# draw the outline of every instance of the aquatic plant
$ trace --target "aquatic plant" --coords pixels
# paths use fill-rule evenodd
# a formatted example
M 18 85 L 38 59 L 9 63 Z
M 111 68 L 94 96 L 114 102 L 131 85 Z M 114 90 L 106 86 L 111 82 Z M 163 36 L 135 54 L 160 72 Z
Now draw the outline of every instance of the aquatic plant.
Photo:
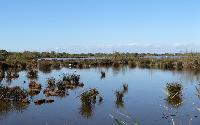
M 15 87 L 6 87 L 2 85 L 0 87 L 0 100 L 9 101 L 17 101 L 25 103 L 28 103 L 29 102 L 27 98 L 28 96 L 28 94 L 26 90 L 24 90 L 17 86 Z
M 143 59 L 139 60 L 139 67 L 142 68 L 150 68 L 151 66 L 150 67 L 151 63 L 151 60 L 147 59 Z
M 181 84 L 176 82 L 172 82 L 174 83 L 167 83 L 166 87 L 167 91 L 170 96 L 173 96 L 177 94 L 177 95 L 181 94 L 183 88 Z
M 92 116 L 93 109 L 96 103 L 97 99 L 98 96 L 99 98 L 98 100 L 100 104 L 103 100 L 103 97 L 98 95 L 100 94 L 99 93 L 97 89 L 96 88 L 92 88 L 92 89 L 87 90 L 81 93 L 81 95 L 79 97 L 81 101 L 80 114 L 85 117 L 88 118 Z
M 35 96 L 39 94 L 40 93 L 40 89 L 29 89 L 28 91 L 28 95 L 31 96 Z
M 27 71 L 27 77 L 30 79 L 37 79 L 38 75 L 38 71 L 36 70 L 31 69 Z
M 182 103 L 183 102 L 182 95 L 182 90 L 183 88 L 181 84 L 179 83 L 175 83 L 176 82 L 172 83 L 167 83 L 166 88 L 167 95 L 167 99 L 166 99 L 169 105 L 171 105 L 173 107 L 179 107 Z
M 124 102 L 123 98 L 124 96 L 128 91 L 128 84 L 123 84 L 122 89 L 120 90 L 115 91 L 115 94 L 116 98 L 115 103 L 118 109 L 119 108 L 123 108 L 124 106 Z
M 97 95 L 100 93 L 96 90 L 98 89 L 93 88 L 93 89 L 88 90 L 84 92 L 80 95 L 80 99 L 83 104 L 89 104 L 97 102 L 96 101 Z
M 29 88 L 32 89 L 39 89 L 40 91 L 41 87 L 41 84 L 36 83 L 35 81 L 31 81 L 29 84 Z
M 53 103 L 55 101 L 51 99 L 36 99 L 38 100 L 34 100 L 35 105 L 41 105 L 45 103 Z
M 46 88 L 46 90 L 45 88 L 43 92 L 47 97 L 50 96 L 56 96 L 63 97 L 67 95 L 68 95 L 65 90 L 61 90 L 56 88 Z
M 123 84 L 123 93 L 127 93 L 128 91 L 128 84 Z
M 66 93 L 66 90 L 70 89 L 74 89 L 78 87 L 83 87 L 84 85 L 84 84 L 80 82 L 80 76 L 75 74 L 62 74 L 60 79 L 58 80 L 56 80 L 56 79 L 52 77 L 53 78 L 48 78 L 47 83 L 47 87 L 48 88 L 44 89 L 43 93 L 47 96 L 58 96 L 62 97 L 69 94 Z
M 106 73 L 103 71 L 101 71 L 101 79 L 104 79 L 106 77 Z
M 73 89 L 79 87 L 83 87 L 84 85 L 84 84 L 80 82 L 80 75 L 72 74 L 63 74 L 63 75 L 60 81 L 56 83 L 58 88 L 63 89 Z
M 52 65 L 50 61 L 40 61 L 39 64 L 39 70 L 43 72 L 44 73 L 50 73 L 51 71 L 51 65 Z
M 47 79 L 47 83 L 48 87 L 55 87 L 56 85 L 56 79 L 53 77 Z
M 6 77 L 7 79 L 18 78 L 19 76 L 19 75 L 16 71 L 8 70 L 6 73 Z
M 115 92 L 116 98 L 117 103 L 118 102 L 122 102 L 123 101 L 124 93 L 121 91 L 117 91 Z
M 61 65 L 59 61 L 52 61 L 51 64 L 51 68 L 54 69 L 59 70 L 61 67 Z
M 72 74 L 73 75 L 67 74 L 69 75 L 63 75 L 63 81 L 68 83 L 69 84 L 77 84 L 77 86 L 80 82 L 79 83 L 80 77 L 80 75 Z
M 182 70 L 183 68 L 183 62 L 180 61 L 176 63 L 177 70 Z
M 199 60 L 200 56 L 199 53 L 187 53 L 181 54 L 183 53 L 169 54 L 170 53 L 163 54 L 137 53 L 122 53 L 116 52 L 108 54 L 103 53 L 89 54 L 70 54 L 66 53 L 46 52 L 31 52 L 27 51 L 23 52 L 8 52 L 4 50 L 2 50 L 2 56 L 0 53 L 0 69 L 6 70 L 10 68 L 17 70 L 23 70 L 27 68 L 39 67 L 40 71 L 43 71 L 44 73 L 48 73 L 53 69 L 58 69 L 62 66 L 60 64 L 67 67 L 74 68 L 84 68 L 107 66 L 120 67 L 120 65 L 129 65 L 129 67 L 134 67 L 138 66 L 142 68 L 158 68 L 170 70 L 180 70 L 185 69 L 196 70 L 200 69 L 200 64 Z M 62 61 L 54 59 L 50 60 L 44 59 L 46 58 L 78 58 L 75 60 L 62 60 Z M 87 58 L 91 58 L 92 59 L 87 59 Z
M 137 65 L 138 64 L 134 61 L 128 61 L 128 66 L 131 68 L 135 68 Z

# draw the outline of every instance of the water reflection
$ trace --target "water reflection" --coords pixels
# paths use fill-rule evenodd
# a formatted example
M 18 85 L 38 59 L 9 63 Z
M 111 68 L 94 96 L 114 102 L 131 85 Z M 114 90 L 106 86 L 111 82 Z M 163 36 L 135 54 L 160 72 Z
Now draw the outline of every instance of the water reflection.
M 107 74 L 103 71 L 101 71 L 101 79 L 105 79 L 106 75 Z
M 88 104 L 82 103 L 79 109 L 80 111 L 79 110 L 80 115 L 88 119 L 89 118 L 92 116 L 94 108 L 95 105 L 93 104 L 88 103 L 90 104 Z
M 195 87 L 196 89 L 196 94 L 200 100 L 200 83 L 197 88 L 197 86 Z
M 122 100 L 117 100 L 116 99 L 115 104 L 118 109 L 120 109 L 124 108 L 124 101 Z
M 112 68 L 113 75 L 116 75 L 120 73 L 125 74 L 126 70 L 127 72 L 128 67 L 123 65 L 118 64 L 116 67 L 115 64 Z
M 21 113 L 27 109 L 29 104 L 19 102 L 15 102 L 7 101 L 0 100 L 0 117 L 6 117 L 8 113 L 12 112 L 16 112 Z
M 73 105 L 75 103 L 73 101 L 68 103 L 72 103 L 72 108 L 78 109 L 78 112 L 73 112 L 73 117 L 78 114 L 82 116 L 83 118 L 88 119 L 92 118 L 92 120 L 89 120 L 90 124 L 94 124 L 97 122 L 94 120 L 98 120 L 104 115 L 108 115 L 113 109 L 116 110 L 116 108 L 120 109 L 124 109 L 125 107 L 129 107 L 131 113 L 144 114 L 150 111 L 154 112 L 154 109 L 158 110 L 159 105 L 164 103 L 173 109 L 187 110 L 184 106 L 180 107 L 183 102 L 183 85 L 179 84 L 166 84 L 165 86 L 167 94 L 164 101 L 159 98 L 162 93 L 160 89 L 163 88 L 163 84 L 150 84 L 153 83 L 163 83 L 164 80 L 169 81 L 169 79 L 176 81 L 180 80 L 180 79 L 186 83 L 192 83 L 190 82 L 185 82 L 190 80 L 194 81 L 200 77 L 199 72 L 195 72 L 159 70 L 147 70 L 135 68 L 131 69 L 127 67 L 122 67 L 115 65 L 116 66 L 107 69 L 103 68 L 97 68 L 90 70 L 80 69 L 76 69 L 78 74 L 80 74 L 81 78 L 85 84 L 86 87 L 95 87 L 99 89 L 106 98 L 105 101 L 107 105 L 102 105 L 99 109 L 97 104 L 101 104 L 103 101 L 95 101 L 91 103 L 80 103 L 80 105 Z M 29 89 L 29 98 L 32 98 L 31 103 L 33 103 L 34 99 L 46 98 L 45 94 L 43 94 L 43 89 L 52 88 L 48 91 L 52 94 L 56 94 L 51 92 L 55 92 L 52 86 L 56 86 L 60 87 L 59 84 L 54 84 L 57 83 L 54 78 L 46 82 L 47 78 L 52 77 L 57 78 L 61 71 L 64 73 L 73 72 L 75 69 L 63 69 L 60 71 L 53 70 L 51 73 L 52 68 L 47 68 L 47 69 L 43 67 L 41 72 L 50 73 L 52 74 L 43 74 L 39 71 L 37 72 L 29 70 L 25 73 L 20 73 L 20 78 L 13 81 L 11 77 L 10 83 L 17 83 L 21 84 L 27 77 L 34 80 L 42 85 L 42 90 Z M 8 113 L 14 111 L 21 112 L 25 111 L 29 106 L 25 104 L 16 104 L 9 102 L 4 102 L 0 101 L 0 116 L 7 116 Z M 39 108 L 30 106 L 30 110 L 34 110 L 36 108 L 41 112 L 45 109 L 52 113 L 59 108 L 60 104 L 57 104 L 61 98 L 51 97 L 55 99 L 55 103 L 51 105 L 44 105 Z M 64 113 L 60 113 L 59 116 L 61 120 L 66 118 L 66 117 L 70 119 L 72 117 Z M 122 87 L 118 90 L 122 95 L 120 98 L 120 94 L 114 96 L 114 90 L 117 90 L 120 85 Z M 74 89 L 69 89 L 69 98 L 73 98 L 74 94 L 73 93 Z M 119 85 L 115 83 L 119 81 L 125 81 L 130 84 Z M 160 114 L 156 112 L 154 117 L 152 114 L 151 118 L 155 119 L 160 118 Z M 36 119 L 36 123 L 39 123 L 39 118 L 38 114 L 34 111 L 34 115 Z M 158 102 L 157 108 L 151 107 L 152 102 Z M 83 90 L 78 88 L 74 91 L 76 91 L 76 98 L 78 93 Z M 137 118 L 144 120 L 144 122 L 153 120 L 140 118 L 140 116 Z M 151 89 L 149 89 L 148 85 L 155 87 L 155 91 Z M 28 89 L 28 83 L 21 85 Z M 82 124 L 82 119 L 78 119 L 78 124 Z M 96 81 L 100 83 L 101 82 L 107 84 L 94 84 Z M 47 119 L 51 119 L 51 115 L 46 115 Z M 15 117 L 11 120 L 20 122 Z M 109 110 L 104 112 L 98 110 L 105 110 L 105 107 Z M 67 102 L 68 98 L 66 98 L 66 102 L 62 101 L 61 105 Z M 88 76 L 82 77 L 87 73 L 92 76 Z M 133 84 L 130 83 L 135 80 L 138 81 Z M 133 98 L 135 102 L 134 107 L 132 102 Z M 126 94 L 129 94 L 127 101 L 126 99 Z M 6 83 L 6 78 L 1 81 Z M 22 115 L 22 119 L 28 118 Z M 100 78 L 102 79 L 106 78 L 106 80 L 101 81 Z M 148 109 L 148 111 L 143 111 L 143 109 Z M 189 95 L 184 95 L 184 99 L 186 97 Z M 1 76 L 6 76 L 4 71 L 4 75 L 0 75 Z M 196 92 L 193 87 L 192 93 L 194 91 Z M 60 81 L 59 77 L 56 81 Z M 146 94 L 150 94 L 150 98 Z M 99 113 L 98 115 L 94 115 L 95 113 Z M 37 76 L 39 72 L 41 75 Z M 110 95 L 115 97 L 109 97 Z M 144 106 L 144 100 L 146 104 Z M 107 106 L 111 106 L 108 109 Z M 106 121 L 107 124 L 110 121 Z M 153 124 L 157 122 L 151 122 Z M 65 100 L 63 95 L 63 100 Z M 0 122 L 0 124 L 5 121 Z M 65 92 L 68 94 L 68 91 Z M 28 120 L 32 120 L 31 118 Z M 61 90 L 62 88 L 58 89 Z M 6 120 L 8 119 L 4 118 Z

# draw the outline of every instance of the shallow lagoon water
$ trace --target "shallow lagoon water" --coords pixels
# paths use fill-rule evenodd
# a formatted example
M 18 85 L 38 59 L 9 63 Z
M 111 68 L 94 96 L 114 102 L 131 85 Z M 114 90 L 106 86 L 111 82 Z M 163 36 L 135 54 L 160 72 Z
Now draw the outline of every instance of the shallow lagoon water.
M 177 123 L 181 122 L 185 125 L 188 125 L 192 117 L 191 125 L 198 125 L 200 122 L 200 112 L 197 110 L 200 105 L 200 101 L 197 95 L 196 87 L 199 87 L 200 74 L 192 72 L 182 71 L 168 71 L 152 69 L 144 69 L 123 67 L 121 68 L 101 68 L 79 69 L 73 69 L 63 68 L 59 70 L 53 70 L 49 73 L 45 73 L 39 72 L 37 82 L 42 84 L 43 88 L 45 87 L 47 78 L 52 77 L 59 78 L 59 75 L 63 73 L 72 73 L 79 74 L 82 82 L 86 85 L 82 88 L 78 88 L 74 90 L 69 90 L 69 96 L 61 98 L 59 97 L 47 97 L 56 101 L 51 104 L 36 105 L 32 102 L 28 105 L 16 105 L 8 106 L 1 102 L 0 103 L 0 125 L 72 125 L 113 125 L 113 120 L 110 116 L 110 114 L 122 120 L 127 120 L 120 113 L 129 114 L 133 119 L 138 121 L 142 125 L 172 125 L 171 119 L 173 118 Z M 90 88 L 97 88 L 104 99 L 102 103 L 97 103 L 91 107 L 86 107 L 82 106 L 78 97 L 80 93 Z M 183 87 L 182 94 L 179 106 L 175 107 L 171 105 L 167 101 L 167 96 L 165 92 L 166 84 L 171 82 L 177 82 L 181 83 Z M 10 86 L 20 86 L 26 89 L 28 88 L 29 79 L 27 79 L 25 71 L 19 73 L 20 77 L 8 83 L 4 78 L 1 82 L 2 84 Z M 128 93 L 124 97 L 124 103 L 118 106 L 115 101 L 115 91 L 121 89 L 124 82 L 128 84 Z M 30 100 L 46 98 L 41 91 L 40 94 L 31 98 Z M 105 71 L 106 77 L 102 79 L 101 76 L 101 71 Z M 170 110 L 166 111 L 165 105 Z

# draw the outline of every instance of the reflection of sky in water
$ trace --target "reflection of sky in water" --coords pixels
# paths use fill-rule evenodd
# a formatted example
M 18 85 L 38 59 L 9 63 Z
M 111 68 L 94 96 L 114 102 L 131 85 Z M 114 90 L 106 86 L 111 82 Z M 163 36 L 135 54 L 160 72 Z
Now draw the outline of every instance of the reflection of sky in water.
M 44 88 L 46 84 L 45 81 L 50 77 L 54 77 L 59 78 L 60 73 L 73 73 L 74 71 L 81 76 L 81 81 L 85 83 L 84 87 L 73 90 L 69 90 L 69 95 L 64 98 L 54 97 L 48 97 L 55 100 L 55 102 L 51 104 L 45 104 L 40 106 L 36 106 L 32 103 L 26 107 L 22 107 L 22 111 L 16 112 L 14 107 L 14 111 L 6 110 L 9 112 L 3 112 L 1 108 L 0 119 L 1 117 L 0 124 L 3 125 L 23 125 L 27 124 L 32 125 L 45 125 L 43 124 L 54 125 L 56 124 L 61 125 L 65 124 L 76 125 L 80 125 L 85 124 L 89 125 L 108 124 L 112 124 L 113 120 L 109 117 L 109 113 L 117 116 L 119 115 L 118 110 L 123 110 L 127 111 L 130 115 L 139 121 L 143 125 L 157 124 L 168 125 L 168 120 L 164 119 L 162 113 L 166 110 L 159 105 L 168 105 L 166 101 L 167 97 L 164 92 L 167 82 L 181 82 L 183 86 L 182 97 L 183 101 L 184 101 L 182 105 L 176 109 L 177 112 L 170 110 L 171 114 L 175 114 L 178 120 L 182 120 L 183 123 L 189 123 L 190 116 L 193 118 L 192 124 L 194 125 L 200 122 L 199 117 L 198 119 L 200 113 L 194 108 L 193 101 L 197 107 L 200 103 L 198 97 L 194 94 L 196 94 L 195 86 L 197 86 L 199 79 L 200 74 L 191 72 L 171 71 L 156 70 L 142 69 L 131 69 L 127 67 L 122 68 L 114 68 L 116 69 L 108 68 L 102 68 L 80 69 L 82 70 L 74 69 L 68 69 L 64 68 L 60 70 L 53 70 L 51 73 L 47 74 L 40 72 L 38 74 L 38 83 L 41 83 Z M 92 88 L 96 87 L 100 92 L 104 98 L 103 102 L 100 105 L 98 102 L 94 105 L 90 106 L 83 106 L 79 101 L 78 97 L 82 91 L 88 88 Z M 124 101 L 123 105 L 116 106 L 115 96 L 114 93 L 122 87 L 122 83 L 126 83 L 130 86 L 127 94 L 125 94 Z M 29 81 L 26 77 L 26 72 L 20 72 L 20 77 L 14 80 L 9 84 L 12 86 L 19 85 L 26 89 L 28 86 Z M 36 96 L 32 97 L 32 99 L 36 99 L 45 98 L 41 91 L 40 94 Z M 106 77 L 103 79 L 101 79 L 101 71 L 106 71 Z M 2 83 L 7 85 L 5 78 Z M 191 116 L 190 115 L 197 115 L 198 117 Z M 24 81 L 28 81 L 25 84 Z

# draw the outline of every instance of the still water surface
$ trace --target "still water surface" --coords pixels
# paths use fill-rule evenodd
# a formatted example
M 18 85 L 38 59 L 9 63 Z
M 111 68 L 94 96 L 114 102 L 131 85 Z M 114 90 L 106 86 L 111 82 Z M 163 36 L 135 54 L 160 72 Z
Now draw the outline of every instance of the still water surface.
M 36 105 L 32 102 L 28 105 L 11 104 L 11 105 L 0 102 L 0 125 L 103 125 L 113 125 L 113 119 L 109 116 L 110 114 L 118 118 L 127 120 L 120 113 L 129 114 L 134 119 L 140 122 L 141 125 L 172 125 L 171 121 L 172 117 L 177 123 L 181 122 L 185 125 L 189 125 L 190 119 L 192 118 L 192 125 L 199 125 L 200 121 L 200 113 L 197 109 L 200 105 L 200 101 L 197 95 L 196 87 L 199 87 L 200 74 L 191 72 L 181 71 L 169 71 L 145 69 L 122 67 L 124 68 L 102 68 L 80 69 L 73 69 L 63 68 L 59 70 L 53 70 L 49 73 L 39 72 L 37 82 L 41 84 L 45 88 L 47 78 L 52 77 L 59 78 L 59 75 L 63 73 L 74 73 L 74 71 L 81 76 L 81 81 L 86 85 L 82 88 L 78 88 L 74 90 L 69 90 L 69 95 L 63 98 L 57 97 L 48 97 L 53 100 L 54 98 L 55 102 L 51 104 Z M 82 91 L 89 89 L 87 88 L 97 88 L 104 98 L 102 103 L 97 103 L 91 107 L 86 107 L 82 106 L 78 97 Z M 165 92 L 166 84 L 170 82 L 178 82 L 182 84 L 183 87 L 181 99 L 177 101 L 181 104 L 175 107 L 171 105 L 167 100 L 167 96 Z M 10 86 L 20 86 L 27 90 L 30 79 L 27 79 L 25 71 L 19 73 L 20 77 L 17 79 L 13 80 L 9 83 L 4 78 L 1 82 L 2 84 Z M 129 85 L 128 92 L 124 97 L 124 103 L 117 105 L 115 101 L 115 91 L 121 89 L 124 82 Z M 46 98 L 41 91 L 39 95 L 32 97 L 30 100 Z M 101 78 L 101 71 L 105 71 L 106 75 L 106 78 Z M 169 109 L 168 112 L 165 108 L 166 105 Z

